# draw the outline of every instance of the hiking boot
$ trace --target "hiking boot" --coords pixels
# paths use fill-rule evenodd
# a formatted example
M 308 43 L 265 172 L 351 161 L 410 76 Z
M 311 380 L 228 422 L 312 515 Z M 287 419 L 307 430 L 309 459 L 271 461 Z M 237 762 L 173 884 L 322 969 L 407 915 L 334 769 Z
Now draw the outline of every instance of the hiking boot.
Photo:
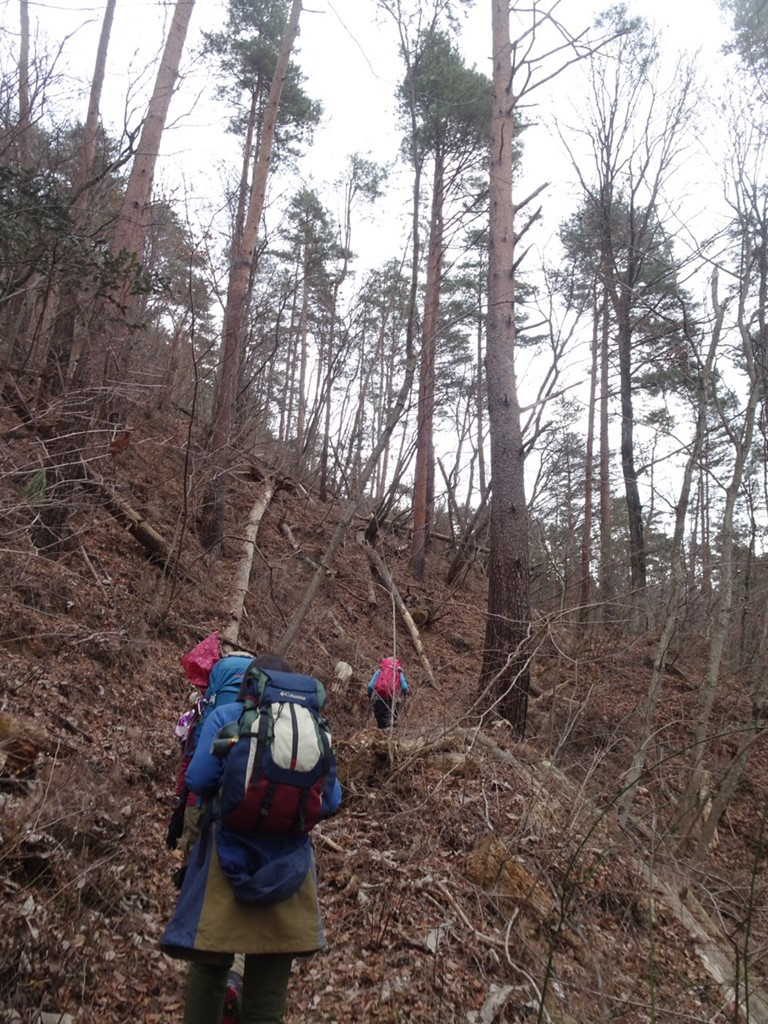
M 228 978 L 223 1011 L 221 1019 L 221 1024 L 237 1024 L 240 1020 L 240 1009 L 242 997 L 242 977 L 234 971 L 230 971 Z

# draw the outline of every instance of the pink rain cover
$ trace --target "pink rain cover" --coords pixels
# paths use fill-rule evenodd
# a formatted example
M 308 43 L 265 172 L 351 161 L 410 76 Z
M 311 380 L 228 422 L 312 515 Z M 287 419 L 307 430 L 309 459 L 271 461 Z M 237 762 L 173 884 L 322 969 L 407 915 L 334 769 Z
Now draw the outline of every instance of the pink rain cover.
M 207 688 L 209 681 L 209 673 L 214 664 L 220 659 L 219 632 L 217 631 L 207 637 L 189 652 L 181 657 L 181 663 L 187 677 L 192 685 L 201 689 Z

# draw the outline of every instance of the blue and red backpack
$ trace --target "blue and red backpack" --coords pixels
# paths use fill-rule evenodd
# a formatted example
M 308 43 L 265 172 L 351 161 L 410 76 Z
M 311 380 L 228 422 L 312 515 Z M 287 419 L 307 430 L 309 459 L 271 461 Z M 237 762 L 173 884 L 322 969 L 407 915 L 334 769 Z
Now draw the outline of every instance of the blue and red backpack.
M 226 758 L 219 793 L 219 817 L 226 829 L 245 834 L 305 835 L 316 825 L 322 814 L 323 792 L 335 766 L 329 725 L 321 714 L 326 698 L 324 685 L 313 677 L 250 666 L 248 671 L 249 693 L 239 719 L 224 726 L 213 743 L 212 752 Z

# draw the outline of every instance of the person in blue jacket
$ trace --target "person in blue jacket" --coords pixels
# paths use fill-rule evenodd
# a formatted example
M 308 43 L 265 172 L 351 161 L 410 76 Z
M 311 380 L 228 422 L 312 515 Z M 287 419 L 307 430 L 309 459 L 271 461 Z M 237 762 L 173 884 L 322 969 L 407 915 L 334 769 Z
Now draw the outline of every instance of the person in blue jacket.
M 367 686 L 368 695 L 371 700 L 377 727 L 383 729 L 393 726 L 398 720 L 402 700 L 410 691 L 406 678 L 398 659 L 394 657 L 385 657 L 380 660 L 379 666 L 374 672 Z
M 214 813 L 210 828 L 204 830 L 192 851 L 177 905 L 159 945 L 169 956 L 190 960 L 183 1024 L 218 1024 L 221 1017 L 229 969 L 235 953 L 246 954 L 240 1015 L 241 1024 L 283 1024 L 286 1005 L 288 981 L 294 957 L 315 953 L 326 945 L 318 898 L 314 853 L 309 835 L 245 835 L 225 829 Z M 186 775 L 187 786 L 195 793 L 209 795 L 218 791 L 225 761 L 211 751 L 221 727 L 238 720 L 249 689 L 245 680 L 239 701 L 217 708 L 206 721 Z M 341 791 L 332 757 L 322 797 L 323 818 L 339 810 Z M 255 665 L 280 672 L 293 672 L 285 660 L 275 655 L 259 655 Z

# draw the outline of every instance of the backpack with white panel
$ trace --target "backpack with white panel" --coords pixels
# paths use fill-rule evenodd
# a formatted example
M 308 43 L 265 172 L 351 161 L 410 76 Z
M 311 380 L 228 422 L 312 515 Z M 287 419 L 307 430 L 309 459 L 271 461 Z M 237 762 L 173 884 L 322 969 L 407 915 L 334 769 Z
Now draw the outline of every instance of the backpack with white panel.
M 239 720 L 224 725 L 213 744 L 212 752 L 226 758 L 219 793 L 219 817 L 223 826 L 231 831 L 246 834 L 305 835 L 321 818 L 323 793 L 334 763 L 330 728 L 321 713 L 326 697 L 323 684 L 313 677 L 250 666 L 246 675 L 251 696 L 246 699 Z

